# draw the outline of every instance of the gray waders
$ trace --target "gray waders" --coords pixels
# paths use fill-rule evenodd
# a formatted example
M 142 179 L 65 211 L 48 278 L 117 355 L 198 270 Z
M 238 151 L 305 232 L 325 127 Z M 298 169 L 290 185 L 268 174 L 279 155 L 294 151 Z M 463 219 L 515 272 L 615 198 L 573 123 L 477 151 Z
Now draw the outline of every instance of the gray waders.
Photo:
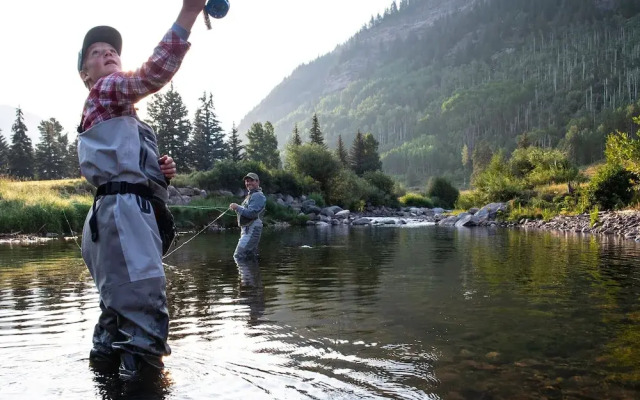
M 167 343 L 169 323 L 166 294 L 166 281 L 162 261 L 162 243 L 154 210 L 147 194 L 163 201 L 167 200 L 166 182 L 158 164 L 158 153 L 155 135 L 149 126 L 132 117 L 118 117 L 100 123 L 79 135 L 78 152 L 82 174 L 90 183 L 99 188 L 92 208 L 88 213 L 83 230 L 82 245 L 82 255 L 99 291 L 101 314 L 94 330 L 92 355 L 102 353 L 107 357 L 118 355 L 122 360 L 120 372 L 122 377 L 126 357 L 137 357 L 158 368 L 163 366 L 161 357 L 172 353 Z

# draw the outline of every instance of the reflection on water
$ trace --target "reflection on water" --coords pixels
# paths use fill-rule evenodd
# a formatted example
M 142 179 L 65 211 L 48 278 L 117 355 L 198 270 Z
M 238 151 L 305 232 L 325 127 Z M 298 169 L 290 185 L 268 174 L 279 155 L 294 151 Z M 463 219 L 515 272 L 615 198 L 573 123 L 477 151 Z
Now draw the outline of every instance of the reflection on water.
M 199 237 L 166 260 L 172 355 L 165 359 L 166 369 L 162 379 L 124 387 L 115 372 L 93 371 L 87 363 L 93 327 L 99 313 L 97 293 L 74 242 L 27 247 L 0 247 L 0 393 L 1 399 L 52 398 L 79 399 L 163 399 L 212 398 L 291 399 L 378 398 L 427 399 L 628 399 L 640 397 L 640 274 L 637 265 L 640 247 L 632 242 L 563 234 L 491 229 L 443 229 L 435 226 L 406 229 L 395 227 L 338 227 L 264 231 L 259 260 L 233 262 L 232 254 L 237 240 L 237 231 Z

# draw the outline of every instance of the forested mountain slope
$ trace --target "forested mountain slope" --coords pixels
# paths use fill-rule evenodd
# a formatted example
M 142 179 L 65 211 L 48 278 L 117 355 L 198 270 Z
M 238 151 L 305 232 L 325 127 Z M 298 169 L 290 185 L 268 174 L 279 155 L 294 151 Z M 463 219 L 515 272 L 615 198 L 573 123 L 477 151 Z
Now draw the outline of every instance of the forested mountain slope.
M 334 148 L 339 135 L 349 145 L 358 131 L 372 133 L 379 142 L 385 172 L 399 176 L 411 184 L 420 183 L 430 176 L 444 175 L 462 183 L 471 171 L 462 164 L 464 153 L 470 161 L 475 151 L 482 148 L 511 150 L 524 141 L 541 146 L 563 148 L 578 165 L 601 159 L 606 134 L 616 129 L 633 131 L 630 116 L 639 114 L 637 102 L 640 82 L 640 1 L 634 0 L 402 0 L 397 6 L 395 1 L 383 15 L 374 18 L 346 43 L 308 64 L 300 66 L 243 119 L 238 129 L 244 133 L 252 122 L 272 121 L 281 147 L 287 142 L 295 123 L 306 133 L 313 113 L 317 112 L 327 144 Z

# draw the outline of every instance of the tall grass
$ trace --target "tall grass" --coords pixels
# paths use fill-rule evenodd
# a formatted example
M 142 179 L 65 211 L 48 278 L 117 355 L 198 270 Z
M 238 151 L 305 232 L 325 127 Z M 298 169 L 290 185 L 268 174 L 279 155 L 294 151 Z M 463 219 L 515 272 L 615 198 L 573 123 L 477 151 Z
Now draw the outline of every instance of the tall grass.
M 75 179 L 44 181 L 22 181 L 0 178 L 0 233 L 26 233 L 30 234 L 39 233 L 57 233 L 61 234 L 81 231 L 85 217 L 92 203 L 91 186 L 82 179 Z

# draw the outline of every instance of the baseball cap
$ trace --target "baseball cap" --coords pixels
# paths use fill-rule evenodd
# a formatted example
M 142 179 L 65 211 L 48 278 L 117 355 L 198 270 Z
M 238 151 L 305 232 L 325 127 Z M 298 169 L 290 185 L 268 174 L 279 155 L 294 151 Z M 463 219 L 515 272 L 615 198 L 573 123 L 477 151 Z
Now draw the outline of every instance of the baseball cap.
M 252 172 L 248 173 L 243 177 L 243 180 L 249 178 L 254 180 L 259 181 L 259 178 L 257 174 Z
M 119 32 L 114 28 L 107 26 L 96 26 L 88 31 L 85 36 L 81 50 L 78 55 L 78 71 L 82 71 L 82 66 L 87 49 L 93 44 L 99 42 L 107 43 L 114 47 L 119 56 L 121 54 L 122 46 L 122 38 Z

